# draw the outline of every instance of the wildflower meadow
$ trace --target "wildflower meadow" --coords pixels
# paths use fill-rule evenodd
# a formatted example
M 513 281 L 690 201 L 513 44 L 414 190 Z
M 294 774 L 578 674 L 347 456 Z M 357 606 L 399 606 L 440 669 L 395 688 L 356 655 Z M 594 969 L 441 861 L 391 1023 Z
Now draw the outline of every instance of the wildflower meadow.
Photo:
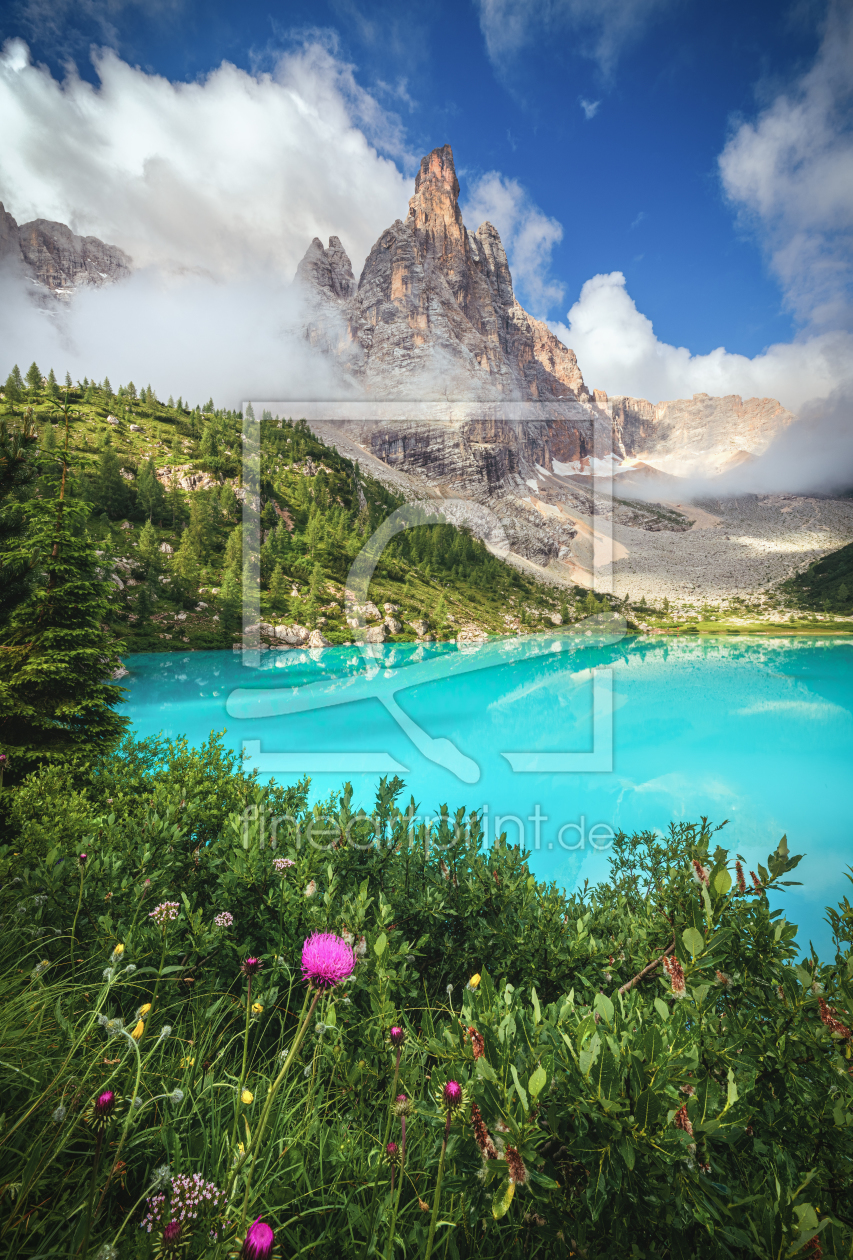
M 753 874 L 706 820 L 655 834 L 616 837 L 607 881 L 569 894 L 535 880 L 520 849 L 485 842 L 477 813 L 442 809 L 426 823 L 398 780 L 382 781 L 369 813 L 356 809 L 348 786 L 324 805 L 307 806 L 307 786 L 262 785 L 212 738 L 202 750 L 161 741 L 127 742 L 118 753 L 76 770 L 47 766 L 18 789 L 0 859 L 0 1249 L 6 1257 L 213 1258 L 408 1257 L 760 1258 L 853 1256 L 853 908 L 845 896 L 829 911 L 836 956 L 820 960 L 775 905 L 798 862 L 782 839 Z

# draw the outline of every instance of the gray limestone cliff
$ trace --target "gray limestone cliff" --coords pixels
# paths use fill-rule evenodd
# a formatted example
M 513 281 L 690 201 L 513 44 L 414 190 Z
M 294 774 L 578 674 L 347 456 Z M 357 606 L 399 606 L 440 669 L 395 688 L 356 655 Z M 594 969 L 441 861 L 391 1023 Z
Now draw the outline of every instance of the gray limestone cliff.
M 92 236 L 79 236 L 64 224 L 40 218 L 19 226 L 0 201 L 0 261 L 17 267 L 43 292 L 59 298 L 68 298 L 79 288 L 92 286 L 99 287 L 130 276 L 133 260 L 123 251 Z

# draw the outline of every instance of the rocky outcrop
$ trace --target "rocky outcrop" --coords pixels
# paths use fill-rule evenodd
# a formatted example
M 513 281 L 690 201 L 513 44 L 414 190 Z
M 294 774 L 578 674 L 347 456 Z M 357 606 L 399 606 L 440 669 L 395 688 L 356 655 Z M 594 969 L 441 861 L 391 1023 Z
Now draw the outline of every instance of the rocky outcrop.
M 613 421 L 614 449 L 622 456 L 644 461 L 665 472 L 676 475 L 714 475 L 749 457 L 762 454 L 776 435 L 795 419 L 775 398 L 753 398 L 745 400 L 736 395 L 716 397 L 700 392 L 689 399 L 651 403 L 646 400 L 623 396 L 613 397 L 601 396 L 601 405 L 609 411 Z
M 7 261 L 18 267 L 42 290 L 56 297 L 68 298 L 80 287 L 98 287 L 129 277 L 133 260 L 123 251 L 92 236 L 79 236 L 64 224 L 40 219 L 19 226 L 0 201 L 0 261 Z

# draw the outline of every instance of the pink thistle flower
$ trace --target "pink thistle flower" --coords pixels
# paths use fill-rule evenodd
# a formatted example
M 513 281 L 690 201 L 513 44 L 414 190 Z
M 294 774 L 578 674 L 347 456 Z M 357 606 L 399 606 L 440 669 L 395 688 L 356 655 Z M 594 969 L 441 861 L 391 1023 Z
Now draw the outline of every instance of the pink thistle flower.
M 262 970 L 263 964 L 260 958 L 250 956 L 245 959 L 241 965 L 241 970 L 246 977 L 251 977 L 257 974 Z
M 394 1113 L 398 1116 L 403 1117 L 407 1116 L 412 1113 L 413 1106 L 411 1101 L 404 1092 L 396 1096 L 393 1106 Z
M 697 885 L 708 887 L 710 879 L 710 871 L 695 857 L 692 861 L 692 876 Z
M 393 1165 L 399 1162 L 400 1152 L 398 1144 L 393 1140 L 388 1142 L 385 1148 L 385 1157 L 388 1162 Z
M 747 888 L 742 864 L 738 859 L 735 864 L 737 880 L 737 890 L 740 895 L 746 893 Z
M 687 1112 L 687 1105 L 685 1102 L 675 1114 L 673 1120 L 674 1125 L 685 1132 L 692 1137 L 693 1135 L 693 1127 Z
M 105 1128 L 115 1116 L 117 1108 L 118 1098 L 113 1090 L 106 1090 L 97 1096 L 89 1105 L 84 1114 L 84 1120 L 97 1128 Z
M 303 977 L 315 989 L 331 989 L 350 976 L 355 968 L 355 955 L 351 947 L 340 937 L 332 933 L 319 933 L 315 932 L 303 943 L 301 966 Z
M 461 1106 L 464 1100 L 462 1087 L 454 1080 L 449 1080 L 444 1086 L 442 1092 L 442 1099 L 445 1109 L 450 1112 Z
M 686 998 L 686 983 L 683 969 L 677 958 L 672 956 L 663 958 L 663 966 L 670 980 L 672 994 L 678 999 Z
M 246 1260 L 270 1260 L 273 1250 L 275 1237 L 273 1229 L 258 1217 L 248 1229 L 240 1255 Z
M 393 1046 L 399 1048 L 404 1044 L 405 1038 L 405 1033 L 404 1029 L 398 1026 L 392 1026 L 389 1033 L 389 1038 Z
M 164 1252 L 176 1250 L 181 1246 L 182 1224 L 180 1221 L 171 1221 L 163 1228 L 161 1247 Z
M 818 1001 L 819 1009 L 819 1016 L 824 1025 L 828 1028 L 832 1035 L 844 1038 L 849 1038 L 853 1035 L 848 1027 L 836 1018 L 837 1013 L 834 1008 L 829 1007 L 824 998 L 819 997 Z
M 85 853 L 80 853 L 78 857 L 79 866 L 83 867 L 85 866 L 89 856 Z
M 505 1156 L 508 1165 L 509 1179 L 512 1184 L 517 1185 L 522 1185 L 526 1183 L 529 1177 L 528 1172 L 520 1155 L 516 1148 L 512 1147 L 506 1147 Z

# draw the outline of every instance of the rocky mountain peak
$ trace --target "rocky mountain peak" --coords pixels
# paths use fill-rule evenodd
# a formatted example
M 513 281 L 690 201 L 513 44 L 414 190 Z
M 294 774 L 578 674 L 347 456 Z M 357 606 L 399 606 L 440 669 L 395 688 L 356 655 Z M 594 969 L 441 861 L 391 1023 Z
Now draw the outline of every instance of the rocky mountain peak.
M 8 260 L 20 268 L 43 291 L 55 297 L 68 298 L 81 286 L 101 286 L 129 276 L 132 268 L 132 259 L 119 248 L 105 243 L 96 237 L 77 235 L 64 223 L 38 219 L 19 226 L 0 201 L 0 261 Z
M 297 278 L 303 286 L 307 286 L 335 299 L 346 300 L 355 294 L 356 284 L 350 260 L 338 236 L 330 236 L 328 248 L 324 248 L 318 237 L 314 238 L 297 269 Z

